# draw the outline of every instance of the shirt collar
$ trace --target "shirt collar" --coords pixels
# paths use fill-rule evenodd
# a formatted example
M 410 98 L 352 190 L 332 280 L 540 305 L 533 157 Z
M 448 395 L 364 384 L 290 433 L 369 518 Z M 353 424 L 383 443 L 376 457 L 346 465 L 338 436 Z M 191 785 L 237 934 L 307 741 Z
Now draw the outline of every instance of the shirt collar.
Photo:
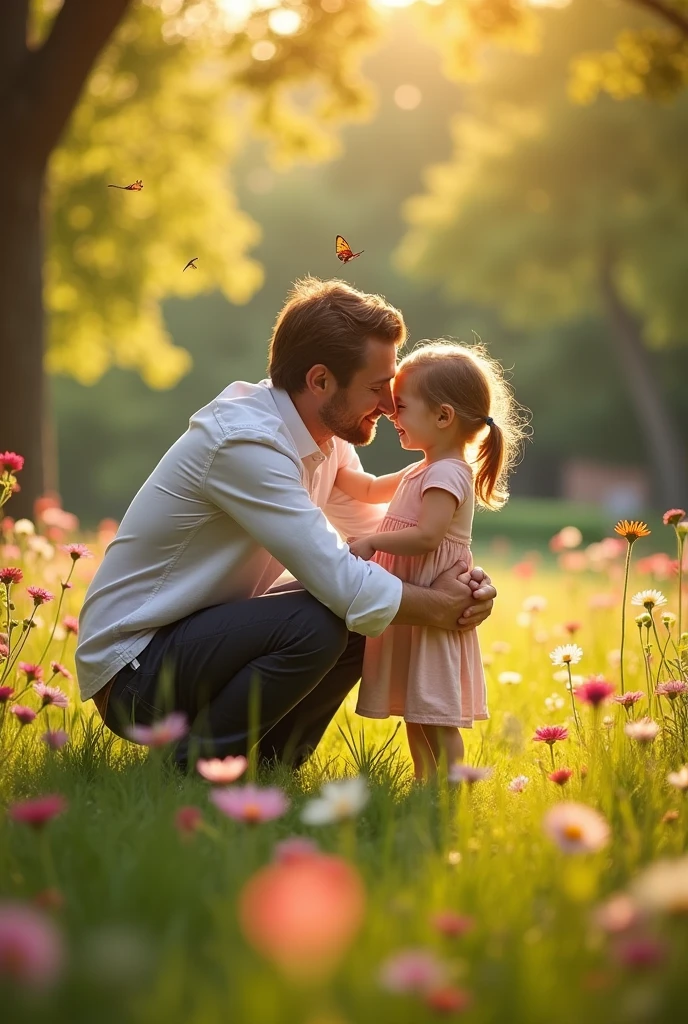
M 294 440 L 299 456 L 302 460 L 314 455 L 321 456 L 325 454 L 329 455 L 335 447 L 330 439 L 324 446 L 325 451 L 319 447 L 308 430 L 286 391 L 276 388 L 270 383 L 269 387 L 271 394 L 288 430 Z

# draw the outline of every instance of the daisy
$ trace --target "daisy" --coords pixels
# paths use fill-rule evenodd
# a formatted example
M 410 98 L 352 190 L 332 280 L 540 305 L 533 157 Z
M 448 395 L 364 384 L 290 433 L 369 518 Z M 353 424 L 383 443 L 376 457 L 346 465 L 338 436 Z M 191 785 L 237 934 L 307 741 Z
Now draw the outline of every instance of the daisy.
M 368 801 L 370 795 L 366 781 L 362 776 L 356 776 L 352 778 L 328 782 L 321 787 L 320 796 L 309 801 L 301 812 L 301 819 L 305 824 L 318 825 L 341 821 L 347 818 L 352 818 L 358 815 Z
M 550 658 L 554 666 L 574 665 L 579 663 L 584 653 L 581 647 L 575 644 L 567 644 L 556 647 L 550 654 Z
M 658 860 L 654 862 L 639 875 L 631 885 L 631 894 L 642 908 L 652 912 L 687 915 L 688 911 L 688 854 L 679 858 Z
M 635 606 L 641 606 L 645 608 L 647 612 L 651 612 L 655 608 L 661 607 L 667 603 L 667 600 L 660 590 L 650 589 L 636 593 L 631 600 L 631 604 Z
M 610 829 L 606 820 L 599 812 L 588 806 L 574 802 L 561 802 L 550 809 L 545 816 L 543 826 L 546 833 L 559 847 L 564 853 L 581 853 L 596 852 L 609 845 Z
M 513 671 L 503 671 L 498 676 L 498 683 L 505 685 L 516 685 L 522 683 L 522 676 L 520 673 Z

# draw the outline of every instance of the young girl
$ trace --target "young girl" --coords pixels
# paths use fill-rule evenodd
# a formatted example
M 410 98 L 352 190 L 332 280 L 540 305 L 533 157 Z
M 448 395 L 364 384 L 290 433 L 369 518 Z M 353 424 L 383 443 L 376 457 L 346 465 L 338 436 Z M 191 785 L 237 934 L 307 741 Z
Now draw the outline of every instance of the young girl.
M 352 497 L 372 504 L 392 500 L 378 533 L 353 540 L 350 551 L 364 559 L 372 558 L 406 582 L 428 587 L 440 573 L 463 561 L 472 566 L 470 550 L 474 497 L 482 507 L 497 509 L 507 501 L 506 478 L 524 435 L 523 421 L 499 364 L 489 359 L 483 349 L 444 342 L 424 342 L 400 363 L 394 382 L 395 412 L 391 418 L 404 449 L 422 451 L 425 458 L 399 473 L 381 477 L 340 469 L 335 484 Z M 374 718 L 403 715 L 417 779 L 433 774 L 443 752 L 449 765 L 464 758 L 464 745 L 459 730 L 488 717 L 484 676 L 476 631 L 452 632 L 433 627 L 389 626 L 380 637 L 367 639 L 357 709 L 359 715 Z

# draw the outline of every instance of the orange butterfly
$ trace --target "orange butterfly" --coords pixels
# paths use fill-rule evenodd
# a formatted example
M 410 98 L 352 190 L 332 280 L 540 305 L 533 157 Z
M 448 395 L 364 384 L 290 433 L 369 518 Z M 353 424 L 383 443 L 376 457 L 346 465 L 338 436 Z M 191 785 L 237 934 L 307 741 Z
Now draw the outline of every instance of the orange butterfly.
M 346 263 L 355 258 L 361 255 L 364 250 L 354 253 L 346 240 L 340 235 L 336 235 L 336 254 L 338 259 L 344 263 Z
M 125 190 L 138 191 L 143 190 L 143 183 L 141 179 L 137 179 L 136 181 L 131 184 L 127 186 L 122 186 L 111 184 L 108 185 L 108 187 L 113 187 Z

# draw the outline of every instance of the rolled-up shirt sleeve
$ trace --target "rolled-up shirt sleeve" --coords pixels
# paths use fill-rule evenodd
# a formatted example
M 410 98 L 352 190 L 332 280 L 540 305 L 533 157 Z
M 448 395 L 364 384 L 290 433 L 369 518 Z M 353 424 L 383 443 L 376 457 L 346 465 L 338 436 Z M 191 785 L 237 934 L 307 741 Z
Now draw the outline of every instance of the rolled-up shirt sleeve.
M 328 519 L 344 538 L 357 538 L 377 532 L 387 510 L 387 504 L 364 503 L 351 497 L 335 485 L 332 490 L 330 497 L 323 510 Z M 351 470 L 357 472 L 363 472 L 361 461 L 353 445 L 347 444 L 339 459 L 338 468 Z
M 302 482 L 297 463 L 264 440 L 225 441 L 216 451 L 205 478 L 204 490 L 210 500 L 238 523 L 255 541 L 275 558 L 315 597 L 344 621 L 349 629 L 367 636 L 377 636 L 387 627 L 398 611 L 402 592 L 402 581 L 377 565 L 353 556 L 328 521 L 322 510 L 313 504 Z

